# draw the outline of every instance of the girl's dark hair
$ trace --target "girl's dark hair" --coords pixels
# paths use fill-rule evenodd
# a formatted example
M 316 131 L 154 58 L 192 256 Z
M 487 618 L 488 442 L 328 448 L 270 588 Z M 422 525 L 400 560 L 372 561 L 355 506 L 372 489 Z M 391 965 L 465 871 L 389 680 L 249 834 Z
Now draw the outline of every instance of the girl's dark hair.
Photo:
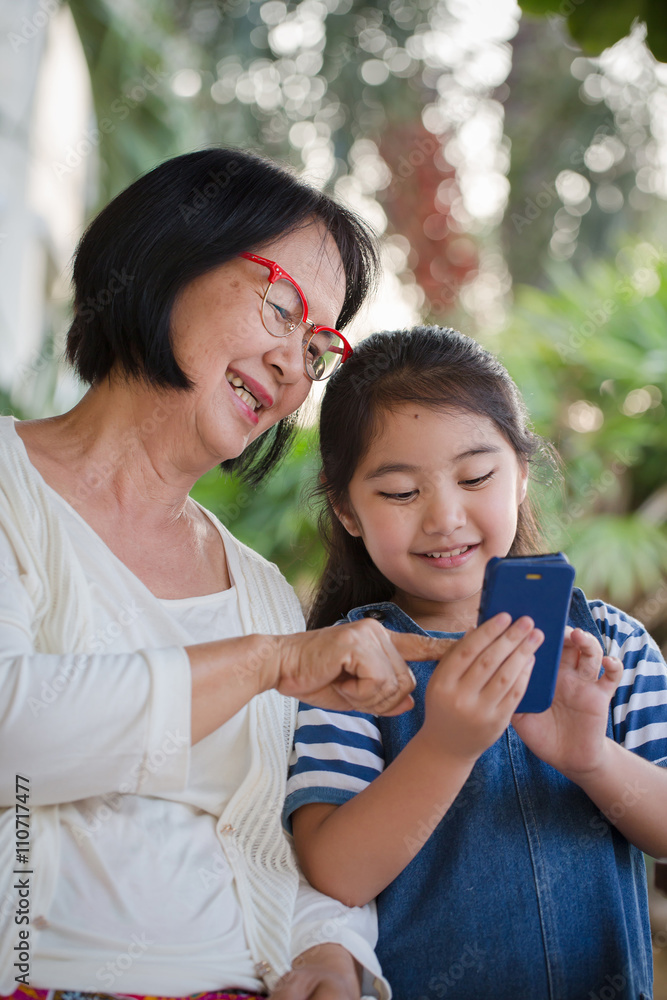
M 171 312 L 177 296 L 189 282 L 239 255 L 318 220 L 334 238 L 342 259 L 346 284 L 345 297 L 336 325 L 343 328 L 357 312 L 377 277 L 378 257 L 374 234 L 356 217 L 326 195 L 302 182 L 272 161 L 239 149 L 211 148 L 173 158 L 144 175 L 115 198 L 94 219 L 80 241 L 73 261 L 74 317 L 67 338 L 66 356 L 84 383 L 97 384 L 116 364 L 127 377 L 144 379 L 156 387 L 192 389 L 191 382 L 175 360 L 170 341 Z M 240 457 L 223 463 L 224 470 L 244 472 L 247 480 L 256 484 L 285 453 L 294 433 L 295 415 L 289 416 L 248 447 Z
M 333 624 L 355 607 L 392 599 L 395 587 L 373 564 L 361 538 L 350 536 L 334 512 L 348 502 L 348 485 L 380 424 L 381 414 L 404 403 L 466 411 L 490 418 L 513 448 L 520 463 L 526 468 L 541 450 L 552 460 L 549 450 L 529 428 L 527 411 L 516 386 L 499 360 L 473 340 L 453 330 L 436 327 L 418 327 L 411 330 L 373 334 L 355 347 L 353 356 L 331 377 L 322 401 L 320 420 L 321 481 L 315 492 L 321 497 L 320 530 L 328 560 L 309 613 L 308 628 L 318 628 Z M 544 551 L 544 544 L 528 497 L 519 507 L 517 529 L 510 554 L 528 554 Z

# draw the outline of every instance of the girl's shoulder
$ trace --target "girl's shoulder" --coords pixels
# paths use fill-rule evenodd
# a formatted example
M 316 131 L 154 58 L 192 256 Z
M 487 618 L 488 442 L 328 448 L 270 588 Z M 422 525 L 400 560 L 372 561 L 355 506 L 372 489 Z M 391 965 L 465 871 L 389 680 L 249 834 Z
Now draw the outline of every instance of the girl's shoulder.
M 590 600 L 588 605 L 602 640 L 606 654 L 620 659 L 624 665 L 620 683 L 611 701 L 611 722 L 615 741 L 653 762 L 667 767 L 667 665 L 660 649 L 641 621 L 629 614 L 601 600 Z
M 653 652 L 662 660 L 662 655 L 646 626 L 638 619 L 618 608 L 599 599 L 587 600 L 590 612 L 605 646 L 606 653 L 624 660 L 626 655 Z

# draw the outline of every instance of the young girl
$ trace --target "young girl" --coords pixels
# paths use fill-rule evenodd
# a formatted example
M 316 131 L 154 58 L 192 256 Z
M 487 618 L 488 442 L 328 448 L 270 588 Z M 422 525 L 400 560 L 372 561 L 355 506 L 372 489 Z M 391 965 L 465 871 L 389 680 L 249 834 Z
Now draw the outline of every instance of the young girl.
M 575 591 L 553 707 L 540 715 L 516 714 L 541 637 L 528 618 L 511 625 L 503 614 L 475 628 L 484 569 L 489 557 L 544 551 L 526 496 L 527 472 L 541 445 L 527 427 L 525 408 L 505 368 L 476 342 L 448 329 L 419 328 L 370 336 L 328 385 L 321 412 L 322 491 L 326 499 L 329 561 L 310 619 L 311 628 L 368 617 L 389 629 L 459 639 L 439 663 L 415 663 L 414 709 L 394 718 L 327 712 L 301 704 L 285 810 L 303 869 L 314 886 L 350 905 L 377 898 L 379 926 L 378 954 L 397 1000 L 454 997 L 458 1000 L 571 1000 L 652 997 L 652 966 L 643 851 L 660 858 L 667 854 L 667 666 L 642 625 L 619 610 Z

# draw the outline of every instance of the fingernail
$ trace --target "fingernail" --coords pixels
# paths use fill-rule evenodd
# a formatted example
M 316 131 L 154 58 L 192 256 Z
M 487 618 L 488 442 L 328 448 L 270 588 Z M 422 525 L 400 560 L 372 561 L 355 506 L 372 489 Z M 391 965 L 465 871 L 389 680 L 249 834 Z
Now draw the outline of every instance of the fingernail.
M 416 687 L 417 683 L 416 677 L 413 671 L 410 667 L 408 667 L 408 671 L 412 681 L 413 685 L 413 687 Z

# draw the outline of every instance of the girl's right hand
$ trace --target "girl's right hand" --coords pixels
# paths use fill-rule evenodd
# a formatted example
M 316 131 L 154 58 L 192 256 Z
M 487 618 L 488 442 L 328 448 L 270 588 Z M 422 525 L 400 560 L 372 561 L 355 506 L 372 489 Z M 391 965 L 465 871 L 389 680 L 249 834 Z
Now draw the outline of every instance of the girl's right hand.
M 529 617 L 522 617 L 511 624 L 510 614 L 500 613 L 469 632 L 446 652 L 436 668 L 428 684 L 425 699 L 425 720 L 418 738 L 437 753 L 474 762 L 506 729 L 526 689 L 535 659 L 534 653 L 544 640 L 544 635 Z

